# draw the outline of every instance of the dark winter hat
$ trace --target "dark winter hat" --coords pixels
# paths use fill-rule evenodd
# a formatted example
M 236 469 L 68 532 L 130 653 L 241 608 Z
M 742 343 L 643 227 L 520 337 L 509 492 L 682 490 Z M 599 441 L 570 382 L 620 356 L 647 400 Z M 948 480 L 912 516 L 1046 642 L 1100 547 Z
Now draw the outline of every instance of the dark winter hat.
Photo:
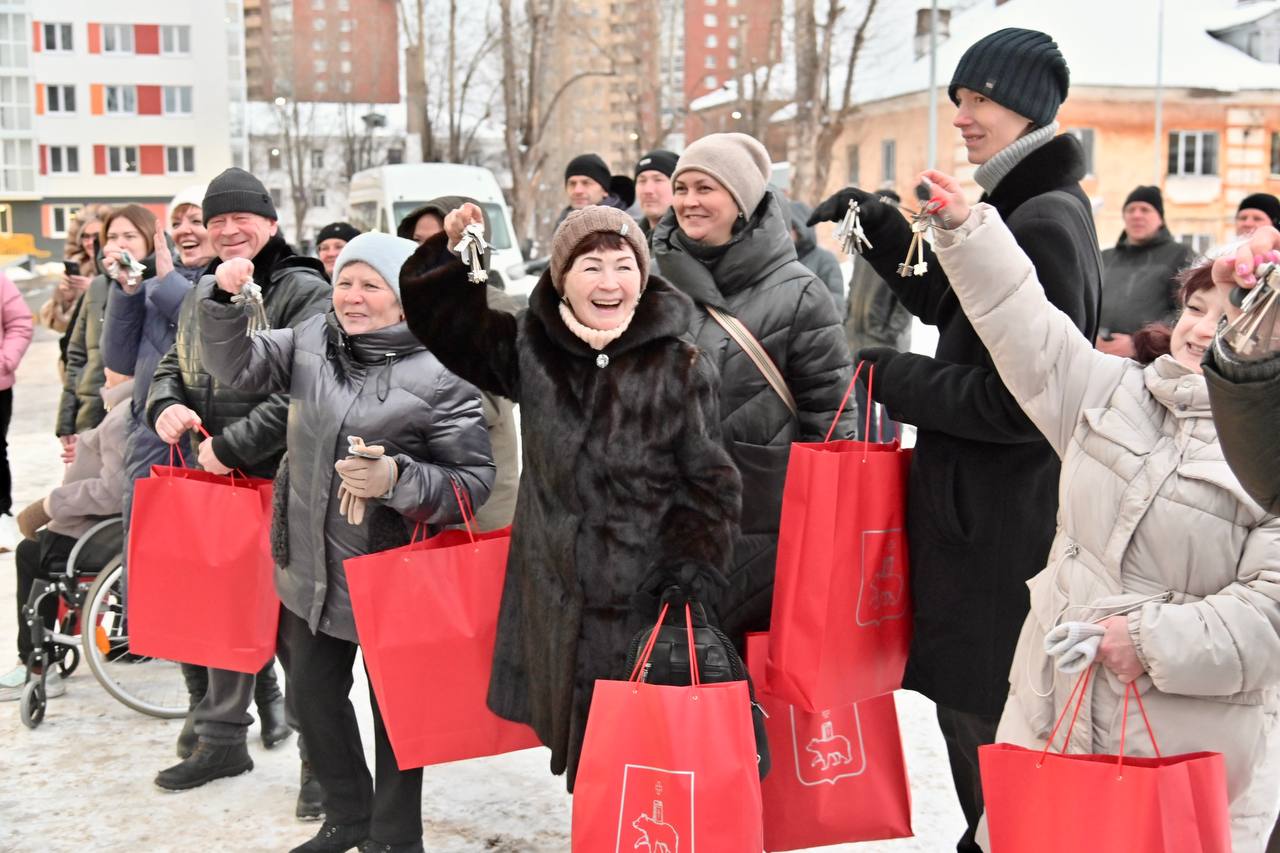
M 958 105 L 957 89 L 967 88 L 1029 119 L 1039 128 L 1050 124 L 1069 91 L 1069 72 L 1065 59 L 1051 37 L 1040 31 L 1006 27 L 983 38 L 968 48 L 958 63 L 948 90 L 951 100 Z
M 274 220 L 278 220 L 278 214 L 265 187 L 259 179 L 245 170 L 231 166 L 213 179 L 209 184 L 202 201 L 202 214 L 206 223 L 215 216 L 238 212 L 248 212 Z
M 1280 227 L 1280 199 L 1273 195 L 1266 193 L 1255 193 L 1244 198 L 1240 203 L 1237 210 L 1237 214 L 1241 211 L 1247 209 L 1259 210 L 1267 215 L 1276 227 Z
M 634 171 L 637 178 L 643 171 L 657 171 L 670 178 L 674 172 L 678 161 L 678 155 L 668 150 L 658 149 L 645 154 L 637 163 Z
M 328 239 L 340 239 L 348 243 L 362 233 L 352 225 L 345 222 L 335 222 L 324 226 L 317 234 L 315 240 L 316 246 Z
M 1162 221 L 1165 215 L 1161 190 L 1155 186 L 1142 185 L 1137 187 L 1126 197 L 1121 211 L 1133 202 L 1144 202 L 1155 208 Z
M 593 153 L 579 155 L 571 160 L 565 170 L 565 183 L 573 176 L 584 176 L 596 181 L 600 186 L 608 191 L 610 187 L 611 177 L 611 172 L 608 166 L 599 155 Z
M 549 271 L 553 285 L 557 291 L 563 293 L 563 277 L 568 268 L 575 249 L 589 236 L 596 233 L 614 233 L 623 238 L 631 248 L 636 258 L 643 288 L 647 282 L 649 263 L 649 254 L 647 241 L 637 222 L 622 210 L 602 205 L 592 205 L 572 212 L 561 222 L 553 235 Z

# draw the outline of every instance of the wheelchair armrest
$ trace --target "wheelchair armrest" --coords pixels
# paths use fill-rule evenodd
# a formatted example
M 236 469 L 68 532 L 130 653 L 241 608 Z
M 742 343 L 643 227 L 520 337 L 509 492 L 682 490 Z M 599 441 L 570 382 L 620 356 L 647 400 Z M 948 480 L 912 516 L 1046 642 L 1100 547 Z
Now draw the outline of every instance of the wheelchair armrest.
M 76 542 L 67 558 L 66 573 L 67 577 L 73 577 L 77 574 L 76 563 L 82 552 L 95 538 L 105 533 L 118 531 L 123 534 L 123 517 L 112 517 L 97 523 L 84 533 Z

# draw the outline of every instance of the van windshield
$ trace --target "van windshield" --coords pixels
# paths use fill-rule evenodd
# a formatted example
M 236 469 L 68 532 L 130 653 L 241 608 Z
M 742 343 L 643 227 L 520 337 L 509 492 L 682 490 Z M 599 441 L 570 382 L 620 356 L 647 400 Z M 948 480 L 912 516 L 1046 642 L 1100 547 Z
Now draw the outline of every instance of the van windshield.
M 499 250 L 509 249 L 512 245 L 506 224 L 506 219 L 500 206 L 491 202 L 479 202 L 487 217 L 491 233 L 485 237 L 493 248 Z M 405 201 L 398 201 L 393 204 L 394 222 L 399 223 L 405 216 L 421 207 L 427 200 L 413 202 Z

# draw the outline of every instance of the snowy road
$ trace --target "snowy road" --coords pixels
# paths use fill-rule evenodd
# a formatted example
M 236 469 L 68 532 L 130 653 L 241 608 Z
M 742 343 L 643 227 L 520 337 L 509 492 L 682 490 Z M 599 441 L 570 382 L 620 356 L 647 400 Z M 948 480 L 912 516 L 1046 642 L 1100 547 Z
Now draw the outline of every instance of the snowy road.
M 83 665 L 69 680 L 66 696 L 51 700 L 43 726 L 33 732 L 20 725 L 16 703 L 0 704 L 0 851 L 58 853 L 125 851 L 151 853 L 199 851 L 285 851 L 312 836 L 318 825 L 297 823 L 293 818 L 298 766 L 293 740 L 269 752 L 263 749 L 254 726 L 249 747 L 256 766 L 251 773 L 180 794 L 163 793 L 151 782 L 157 771 L 175 762 L 174 743 L 181 721 L 163 721 L 139 715 L 108 697 Z M 507 756 L 426 768 L 423 795 L 426 850 L 447 853 L 563 853 L 569 850 L 570 801 L 561 780 L 548 775 L 546 750 L 532 750 Z M 900 692 L 898 705 L 913 793 L 915 839 L 830 847 L 823 850 L 895 853 L 951 850 L 963 826 L 931 704 L 916 694 Z M 52 433 L 53 412 L 59 393 L 55 365 L 58 344 L 50 333 L 42 329 L 18 372 L 13 423 L 9 435 L 16 510 L 45 494 L 61 477 L 57 442 Z M 0 595 L 6 615 L 0 616 L 0 647 L 15 648 L 13 555 L 0 555 Z M 370 761 L 372 757 L 367 689 L 361 671 L 354 694 Z

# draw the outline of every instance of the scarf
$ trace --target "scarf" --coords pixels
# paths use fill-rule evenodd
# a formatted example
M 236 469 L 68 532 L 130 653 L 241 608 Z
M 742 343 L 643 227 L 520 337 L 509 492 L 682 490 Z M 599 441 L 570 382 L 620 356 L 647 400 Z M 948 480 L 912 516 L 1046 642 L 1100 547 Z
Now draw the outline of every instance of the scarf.
M 562 300 L 559 304 L 560 315 L 567 328 L 575 335 L 594 350 L 599 351 L 604 349 L 607 345 L 620 337 L 626 330 L 635 314 L 634 309 L 616 328 L 609 330 L 601 330 L 590 328 L 579 321 L 566 301 Z
M 991 194 L 1008 173 L 1032 152 L 1046 144 L 1056 136 L 1059 126 L 1056 121 L 1024 135 L 998 152 L 990 159 L 977 167 L 973 178 L 987 194 Z

